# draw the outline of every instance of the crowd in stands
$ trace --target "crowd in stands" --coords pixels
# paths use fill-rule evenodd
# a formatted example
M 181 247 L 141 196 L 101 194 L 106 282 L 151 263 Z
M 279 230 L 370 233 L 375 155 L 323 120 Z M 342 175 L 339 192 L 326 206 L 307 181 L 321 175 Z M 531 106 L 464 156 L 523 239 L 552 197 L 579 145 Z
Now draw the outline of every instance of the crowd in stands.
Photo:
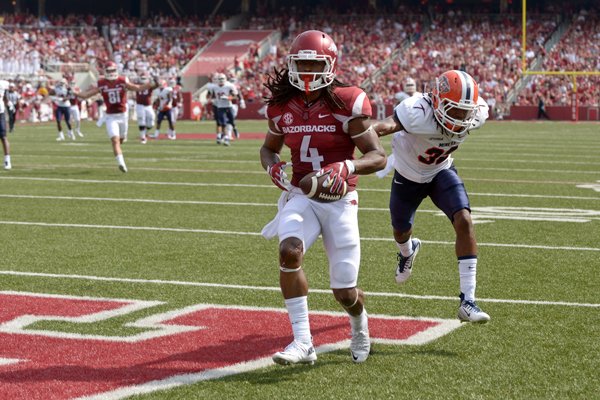
M 281 40 L 273 44 L 264 56 L 256 46 L 251 46 L 247 55 L 234 59 L 231 70 L 225 71 L 234 76 L 247 102 L 259 101 L 267 94 L 264 83 L 275 67 L 282 67 L 291 42 L 297 34 L 307 29 L 319 29 L 330 34 L 338 45 L 339 55 L 338 78 L 346 83 L 363 86 L 376 102 L 394 105 L 403 81 L 409 77 L 416 79 L 418 90 L 429 91 L 433 87 L 435 77 L 446 69 L 462 69 L 471 74 L 480 84 L 480 91 L 495 111 L 506 112 L 509 106 L 507 96 L 521 77 L 521 14 L 465 14 L 459 11 L 445 10 L 432 13 L 425 10 L 411 10 L 401 6 L 384 14 L 367 14 L 354 9 L 340 16 L 333 10 L 283 12 L 249 17 L 237 29 L 278 30 L 281 34 Z M 58 15 L 40 19 L 28 14 L 0 15 L 0 74 L 8 75 L 43 76 L 53 64 L 67 63 L 92 65 L 101 65 L 107 60 L 116 60 L 122 74 L 133 75 L 140 69 L 165 78 L 179 76 L 183 67 L 220 31 L 224 16 L 210 18 L 191 16 L 180 18 L 164 15 L 143 19 L 126 16 Z M 575 14 L 566 33 L 547 54 L 543 47 L 561 22 L 559 12 L 545 14 L 529 14 L 527 29 L 528 37 L 526 57 L 528 68 L 536 58 L 543 60 L 539 69 L 557 71 L 600 71 L 600 10 L 582 11 Z M 535 105 L 542 96 L 547 105 L 569 105 L 574 80 L 567 76 L 534 76 L 512 104 L 521 105 Z M 577 77 L 580 105 L 598 105 L 600 94 L 600 75 Z

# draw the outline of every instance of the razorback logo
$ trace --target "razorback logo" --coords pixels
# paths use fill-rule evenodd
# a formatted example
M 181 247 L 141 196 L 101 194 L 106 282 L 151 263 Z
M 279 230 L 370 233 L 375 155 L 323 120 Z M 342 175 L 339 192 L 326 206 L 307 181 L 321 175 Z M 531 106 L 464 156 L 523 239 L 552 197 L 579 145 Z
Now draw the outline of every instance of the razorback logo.
M 0 292 L 0 398 L 49 399 L 83 398 L 88 399 L 116 399 L 244 372 L 272 365 L 271 355 L 285 347 L 292 340 L 288 316 L 284 309 L 240 307 L 200 304 L 140 319 L 123 326 L 139 328 L 140 333 L 128 336 L 107 336 L 62 332 L 39 329 L 35 324 L 41 321 L 61 321 L 82 324 L 94 323 L 162 304 L 161 302 L 48 295 L 17 292 Z M 460 325 L 459 321 L 370 315 L 369 323 L 373 343 L 396 344 L 423 344 L 450 332 Z M 349 321 L 345 313 L 313 312 L 309 316 L 317 354 L 349 347 Z

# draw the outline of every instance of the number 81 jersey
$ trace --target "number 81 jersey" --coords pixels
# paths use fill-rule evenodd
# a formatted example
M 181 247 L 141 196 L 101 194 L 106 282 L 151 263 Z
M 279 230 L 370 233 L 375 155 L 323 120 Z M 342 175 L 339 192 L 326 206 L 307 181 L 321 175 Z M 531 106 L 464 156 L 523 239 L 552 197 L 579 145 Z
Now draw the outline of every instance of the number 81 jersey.
M 441 171 L 451 167 L 453 160 L 451 154 L 457 149 L 464 138 L 457 141 L 452 136 L 443 133 L 434 116 L 434 111 L 431 100 L 427 94 L 417 93 L 396 106 L 394 113 L 402 125 L 404 130 L 395 133 L 392 140 L 392 146 L 394 158 L 394 168 L 405 178 L 418 183 L 428 183 Z M 476 123 L 470 130 L 479 129 L 488 117 L 488 107 L 485 101 L 479 96 Z
M 127 91 L 126 86 L 127 82 L 127 78 L 123 76 L 119 76 L 116 80 L 100 79 L 98 81 L 98 87 L 103 98 L 103 100 L 106 106 L 106 114 L 117 114 L 126 112 L 127 108 Z
M 371 117 L 372 111 L 370 102 L 364 91 L 356 87 L 336 87 L 333 93 L 344 103 L 344 107 L 331 107 L 321 99 L 306 105 L 300 93 L 285 105 L 270 105 L 267 109 L 267 116 L 277 127 L 279 131 L 284 137 L 284 144 L 290 148 L 293 171 L 293 176 L 291 182 L 294 186 L 299 186 L 299 181 L 308 173 L 319 170 L 329 164 L 354 158 L 355 145 L 348 133 L 348 122 L 357 117 Z M 355 175 L 348 179 L 349 189 L 355 188 L 359 177 Z

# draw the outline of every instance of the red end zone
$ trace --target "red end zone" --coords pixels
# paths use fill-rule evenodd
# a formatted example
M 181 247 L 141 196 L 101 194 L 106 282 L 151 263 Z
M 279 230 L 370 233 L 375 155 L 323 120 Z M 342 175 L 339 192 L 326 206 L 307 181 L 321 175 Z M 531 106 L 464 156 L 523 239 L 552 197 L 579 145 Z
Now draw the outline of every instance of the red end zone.
M 138 320 L 125 326 L 143 328 L 142 333 L 123 337 L 91 335 L 40 330 L 31 325 L 39 321 L 54 320 L 90 324 L 162 303 L 117 299 L 102 299 L 9 292 L 0 292 L 0 398 L 48 399 L 87 398 L 112 399 L 225 376 L 272 365 L 271 355 L 286 346 L 292 338 L 286 310 L 200 304 Z M 370 315 L 369 323 L 373 343 L 398 344 L 424 344 L 447 333 L 460 326 L 459 321 Z M 318 353 L 347 348 L 349 344 L 349 318 L 342 313 L 310 313 L 311 330 Z

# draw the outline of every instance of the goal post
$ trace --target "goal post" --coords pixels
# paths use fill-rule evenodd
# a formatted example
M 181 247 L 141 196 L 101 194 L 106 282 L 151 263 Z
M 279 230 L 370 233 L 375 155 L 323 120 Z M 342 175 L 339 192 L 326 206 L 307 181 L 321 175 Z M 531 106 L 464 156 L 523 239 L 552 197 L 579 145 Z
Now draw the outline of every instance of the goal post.
M 552 71 L 530 70 L 527 69 L 526 49 L 527 43 L 527 21 L 526 10 L 527 0 L 522 0 L 522 47 L 521 51 L 522 63 L 522 75 L 542 75 L 551 76 L 560 75 L 569 76 L 572 81 L 571 107 L 572 111 L 571 113 L 573 122 L 578 120 L 578 106 L 577 77 L 584 76 L 600 76 L 600 71 Z

